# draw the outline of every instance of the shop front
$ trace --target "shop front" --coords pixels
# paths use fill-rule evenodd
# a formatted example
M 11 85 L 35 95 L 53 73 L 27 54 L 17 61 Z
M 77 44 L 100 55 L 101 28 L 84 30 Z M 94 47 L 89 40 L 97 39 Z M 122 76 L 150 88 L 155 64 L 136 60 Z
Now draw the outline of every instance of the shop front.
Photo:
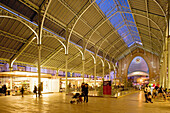
M 81 90 L 81 86 L 83 82 L 83 78 L 81 77 L 70 77 L 66 79 L 68 80 L 67 84 L 68 82 L 67 86 L 69 89 L 69 91 L 80 91 Z M 89 90 L 91 90 L 95 89 L 95 84 L 94 86 L 95 82 L 95 81 L 90 78 L 84 78 L 84 83 L 87 83 L 89 87 Z M 61 88 L 60 86 L 60 91 L 64 91 L 66 86 L 65 82 L 65 78 L 60 78 L 60 84 Z M 96 80 L 96 87 L 100 87 L 102 84 L 102 80 Z
M 15 95 L 20 94 L 20 91 L 22 87 L 23 87 L 25 91 L 24 92 L 25 94 L 29 94 L 33 93 L 34 87 L 34 86 L 38 86 L 38 82 L 37 73 L 22 72 L 16 71 L 18 72 L 14 71 L 16 72 L 0 72 L 0 90 L 4 84 L 5 86 L 6 84 L 6 87 L 9 92 L 10 89 L 11 94 Z M 42 93 L 53 92 L 59 92 L 59 79 L 55 78 L 54 80 L 53 77 L 49 74 L 44 74 L 40 75 L 42 76 L 41 80 L 42 86 Z

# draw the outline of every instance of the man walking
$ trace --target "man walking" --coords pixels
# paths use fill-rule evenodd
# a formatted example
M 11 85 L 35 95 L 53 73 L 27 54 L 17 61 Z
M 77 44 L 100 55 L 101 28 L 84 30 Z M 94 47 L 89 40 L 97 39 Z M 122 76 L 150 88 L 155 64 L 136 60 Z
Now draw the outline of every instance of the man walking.
M 88 100 L 88 84 L 86 82 L 84 90 L 85 95 L 84 98 L 84 102 L 86 102 L 87 104 Z

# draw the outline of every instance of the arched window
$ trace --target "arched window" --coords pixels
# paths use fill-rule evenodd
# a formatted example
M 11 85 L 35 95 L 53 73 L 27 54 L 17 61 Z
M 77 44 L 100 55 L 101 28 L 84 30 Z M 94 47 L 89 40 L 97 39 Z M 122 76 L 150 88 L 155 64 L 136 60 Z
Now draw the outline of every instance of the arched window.
M 146 62 L 142 57 L 138 56 L 134 58 L 131 62 L 128 69 L 128 79 L 132 82 L 137 83 L 141 83 L 148 80 L 149 78 L 148 79 L 149 75 L 149 70 L 148 66 Z
M 142 72 L 149 73 L 149 69 L 147 63 L 146 62 L 142 57 L 138 56 L 134 58 L 131 62 L 128 69 L 128 74 L 129 74 L 133 72 L 141 71 Z

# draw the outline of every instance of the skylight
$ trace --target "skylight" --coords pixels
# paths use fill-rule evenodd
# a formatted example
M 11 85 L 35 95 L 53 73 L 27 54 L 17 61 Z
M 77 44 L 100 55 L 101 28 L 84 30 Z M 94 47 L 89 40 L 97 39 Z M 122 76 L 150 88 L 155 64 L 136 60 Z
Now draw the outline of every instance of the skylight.
M 119 35 L 123 38 L 124 41 L 127 45 L 129 47 L 136 43 L 142 45 L 137 28 L 135 22 L 131 13 L 130 13 L 131 11 L 127 0 L 96 0 L 96 2 L 99 7 L 103 12 L 108 19 L 109 17 L 109 19 L 111 23 L 117 31 Z M 110 17 L 112 15 L 114 16 Z M 116 14 L 114 15 L 112 14 Z

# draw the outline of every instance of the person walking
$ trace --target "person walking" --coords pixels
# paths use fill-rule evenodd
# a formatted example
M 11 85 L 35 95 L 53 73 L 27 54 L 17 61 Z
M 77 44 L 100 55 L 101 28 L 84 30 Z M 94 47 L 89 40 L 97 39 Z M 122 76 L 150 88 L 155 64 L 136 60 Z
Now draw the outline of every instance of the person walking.
M 163 91 L 164 93 L 162 86 L 158 89 L 158 91 L 159 97 L 162 98 L 163 96 Z
M 86 82 L 84 90 L 85 95 L 84 98 L 84 102 L 86 102 L 87 104 L 88 100 L 88 84 Z
M 5 84 L 3 87 L 3 92 L 5 95 L 6 97 L 6 93 L 7 89 Z
M 152 97 L 155 98 L 157 97 L 157 91 L 154 87 L 153 92 L 153 93 Z
M 84 81 L 81 86 L 81 90 L 82 92 L 81 96 L 85 98 L 85 86 Z
M 167 98 L 167 88 L 164 88 L 163 91 L 163 95 L 165 101 Z
M 22 85 L 21 91 L 22 97 L 24 97 L 23 95 L 24 93 L 24 89 Z
M 148 103 L 148 90 L 150 89 L 148 83 L 145 87 L 144 91 L 145 95 L 145 102 Z
M 148 103 L 148 101 L 152 103 L 153 103 L 152 100 L 151 90 L 149 86 L 149 84 L 147 84 L 144 90 L 145 96 L 145 102 Z
M 151 103 L 153 103 L 152 100 L 151 90 L 150 92 L 149 90 L 148 95 L 148 101 Z
M 37 98 L 37 88 L 35 84 L 34 89 L 34 91 L 33 91 L 36 95 Z
M 147 96 L 148 98 L 147 93 L 147 84 L 144 89 L 145 98 L 145 102 L 148 103 L 148 99 Z

